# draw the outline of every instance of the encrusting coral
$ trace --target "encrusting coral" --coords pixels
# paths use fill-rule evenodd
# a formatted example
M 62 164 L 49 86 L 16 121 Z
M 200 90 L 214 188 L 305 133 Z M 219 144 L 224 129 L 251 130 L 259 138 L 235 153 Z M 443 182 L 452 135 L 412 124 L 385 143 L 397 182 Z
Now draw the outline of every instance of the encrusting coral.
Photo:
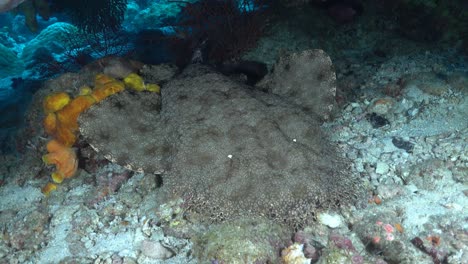
M 87 86 L 82 87 L 78 96 L 72 99 L 69 94 L 62 92 L 52 94 L 46 97 L 43 104 L 44 111 L 46 115 L 43 122 L 44 128 L 46 133 L 53 138 L 47 145 L 48 154 L 43 156 L 43 161 L 47 164 L 52 164 L 56 165 L 56 170 L 52 175 L 52 180 L 56 183 L 61 183 L 64 179 L 72 177 L 77 172 L 77 157 L 75 151 L 71 148 L 76 142 L 78 135 L 78 117 L 93 105 L 103 100 L 112 95 L 121 92 L 126 88 L 125 84 L 121 81 L 103 74 L 97 74 L 95 78 L 94 89 Z M 159 86 L 156 84 L 149 84 L 145 86 L 143 79 L 139 76 L 135 74 L 130 74 L 131 76 L 124 79 L 131 79 L 138 80 L 143 85 L 143 89 L 135 89 L 133 83 L 126 86 L 138 91 L 146 90 L 152 92 L 159 92 Z M 56 188 L 56 184 L 50 183 L 42 189 L 43 193 L 47 195 Z

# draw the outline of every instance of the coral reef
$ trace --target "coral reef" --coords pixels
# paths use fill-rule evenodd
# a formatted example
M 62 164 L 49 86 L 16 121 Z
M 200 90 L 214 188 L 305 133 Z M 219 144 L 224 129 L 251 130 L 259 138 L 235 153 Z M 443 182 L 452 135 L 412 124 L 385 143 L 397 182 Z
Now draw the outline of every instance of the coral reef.
M 235 0 L 216 1 L 210 0 L 202 0 L 191 3 L 186 1 L 181 11 L 181 18 L 177 23 L 181 34 L 183 38 L 175 41 L 173 47 L 177 48 L 177 44 L 181 41 L 186 43 L 190 53 L 198 49 L 203 50 L 199 59 L 210 62 L 219 63 L 230 59 L 237 58 L 244 52 L 254 47 L 259 39 L 263 34 L 267 23 L 269 6 L 268 1 L 253 1 L 251 2 L 243 0 L 239 1 Z M 189 56 L 186 58 L 188 64 L 193 59 Z M 180 50 L 176 52 L 180 55 Z
M 58 9 L 67 12 L 71 17 L 74 24 L 81 30 L 89 33 L 96 34 L 108 31 L 113 31 L 115 32 L 119 30 L 124 18 L 124 14 L 127 7 L 127 0 L 108 0 L 96 1 L 84 0 L 79 1 L 73 0 L 75 1 L 56 1 L 54 6 Z
M 465 45 L 467 41 L 468 15 L 466 8 L 466 2 L 462 0 L 447 1 L 427 0 L 412 0 L 394 1 L 386 0 L 381 3 L 390 3 L 391 8 L 386 9 L 387 16 L 395 18 L 397 23 L 398 32 L 407 38 L 418 41 L 427 42 L 433 42 L 442 41 L 452 45 L 457 42 L 463 42 Z
M 111 161 L 137 171 L 143 170 L 151 173 L 159 171 L 168 166 L 167 155 L 171 150 L 171 145 L 158 142 L 162 139 L 154 135 L 165 136 L 165 127 L 156 125 L 161 121 L 158 115 L 161 106 L 160 97 L 157 93 L 137 93 L 123 92 L 118 95 L 110 97 L 90 109 L 79 118 L 80 133 L 84 136 L 86 141 L 95 149 L 102 153 Z M 112 120 L 105 120 L 108 118 L 112 118 Z M 114 130 L 117 124 L 118 129 Z M 98 128 L 98 123 L 102 124 Z
M 19 59 L 17 54 L 11 49 L 7 47 L 0 43 L 0 78 L 4 78 L 10 76 L 18 75 L 21 74 L 24 69 L 24 63 Z
M 28 64 L 35 61 L 35 57 L 39 52 L 43 52 L 41 48 L 45 48 L 45 50 L 51 54 L 59 53 L 66 49 L 70 48 L 70 42 L 71 36 L 76 36 L 78 33 L 78 29 L 74 26 L 68 23 L 59 22 L 53 24 L 49 26 L 43 30 L 33 39 L 26 44 L 21 54 L 21 57 L 26 64 Z M 77 41 L 80 39 L 74 39 Z

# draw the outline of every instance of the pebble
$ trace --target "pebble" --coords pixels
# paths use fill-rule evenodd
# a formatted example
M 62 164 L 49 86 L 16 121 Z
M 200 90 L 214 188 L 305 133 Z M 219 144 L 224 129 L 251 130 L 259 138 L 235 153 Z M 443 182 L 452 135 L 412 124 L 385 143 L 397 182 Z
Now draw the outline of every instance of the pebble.
M 333 229 L 338 227 L 342 225 L 342 220 L 340 215 L 336 214 L 334 214 L 322 213 L 318 215 L 319 222 Z
M 414 146 L 414 144 L 402 138 L 397 137 L 393 137 L 392 140 L 393 145 L 398 148 L 401 149 L 405 150 L 408 153 L 412 153 Z
M 157 241 L 145 240 L 141 242 L 140 250 L 141 248 L 141 253 L 146 256 L 153 259 L 167 259 L 172 257 L 175 255 L 173 251 L 165 247 L 159 242 Z
M 310 264 L 312 260 L 305 257 L 303 252 L 304 246 L 303 244 L 294 243 L 294 244 L 282 250 L 282 263 L 289 264 Z
M 382 174 L 380 175 L 387 173 L 389 170 L 389 165 L 386 163 L 382 162 L 378 162 L 376 166 L 376 170 L 374 171 L 378 174 Z
M 366 117 L 371 124 L 373 128 L 379 128 L 386 125 L 390 124 L 390 122 L 386 118 L 375 113 L 370 113 L 372 114 L 368 114 Z
M 393 100 L 389 98 L 382 98 L 375 100 L 371 105 L 368 110 L 368 112 L 374 113 L 380 115 L 384 115 L 388 113 L 392 108 L 394 104 L 395 104 Z

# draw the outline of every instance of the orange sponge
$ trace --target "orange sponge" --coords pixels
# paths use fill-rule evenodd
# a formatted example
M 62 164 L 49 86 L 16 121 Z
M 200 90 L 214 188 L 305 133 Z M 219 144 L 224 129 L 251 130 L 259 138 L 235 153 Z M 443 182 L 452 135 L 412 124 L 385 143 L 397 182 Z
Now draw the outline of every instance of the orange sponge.
M 65 146 L 69 147 L 73 146 L 77 139 L 76 130 L 72 130 L 65 126 L 59 124 L 56 131 L 54 135 L 54 138 L 59 142 Z
M 116 81 L 117 80 L 105 74 L 97 74 L 95 77 L 95 83 L 94 81 L 95 88 L 97 88 L 105 85 L 112 82 Z
M 98 74 L 95 79 L 95 89 L 93 90 L 88 87 L 83 87 L 80 95 L 73 99 L 66 93 L 64 92 L 55 93 L 47 96 L 44 102 L 44 109 L 47 115 L 43 122 L 46 133 L 50 135 L 62 144 L 70 148 L 76 141 L 78 128 L 78 123 L 77 121 L 80 114 L 97 102 L 101 101 L 109 96 L 122 91 L 125 89 L 124 83 L 118 80 L 103 74 Z
M 79 128 L 77 122 L 79 115 L 93 105 L 95 101 L 92 96 L 84 95 L 83 96 L 79 96 L 75 98 L 68 104 L 62 109 L 57 112 L 57 118 L 59 123 L 70 129 L 74 131 Z
M 52 136 L 55 134 L 57 127 L 57 117 L 55 113 L 48 113 L 45 118 L 43 122 L 45 130 L 45 131 L 48 135 Z
M 109 96 L 122 91 L 126 88 L 123 82 L 119 81 L 108 76 L 102 74 L 98 74 L 96 77 L 95 82 L 95 87 L 91 94 L 92 97 L 98 102 L 102 101 L 103 100 Z
M 70 147 L 75 143 L 76 139 L 76 133 L 78 129 L 78 118 L 81 113 L 93 105 L 95 101 L 92 96 L 86 95 L 75 97 L 69 104 L 68 104 L 60 110 L 56 112 L 56 120 L 55 131 L 53 135 L 58 141 L 66 146 Z M 47 117 L 44 121 L 46 131 L 53 127 L 52 117 Z M 47 119 L 51 119 L 50 121 Z
M 55 183 L 61 183 L 64 179 L 72 177 L 76 172 L 78 163 L 75 151 L 71 147 L 76 141 L 78 133 L 78 118 L 80 114 L 96 103 L 103 100 L 109 96 L 122 91 L 125 89 L 124 83 L 106 75 L 102 74 L 97 74 L 95 81 L 95 88 L 86 87 L 82 87 L 80 95 L 73 99 L 66 93 L 62 92 L 52 94 L 46 97 L 44 104 L 44 109 L 46 116 L 43 122 L 46 133 L 55 139 L 48 142 L 47 147 L 48 154 L 43 156 L 43 161 L 47 164 L 55 164 L 57 170 L 52 174 L 52 178 Z M 53 183 L 49 183 L 41 190 L 46 196 L 58 187 Z
M 78 163 L 77 157 L 75 151 L 71 148 L 67 147 L 60 143 L 56 140 L 50 140 L 47 145 L 47 151 L 50 152 L 42 157 L 43 161 L 47 164 L 54 164 L 56 167 L 56 171 L 52 174 L 52 178 L 54 182 L 59 183 L 64 179 L 72 177 L 76 173 L 77 169 Z

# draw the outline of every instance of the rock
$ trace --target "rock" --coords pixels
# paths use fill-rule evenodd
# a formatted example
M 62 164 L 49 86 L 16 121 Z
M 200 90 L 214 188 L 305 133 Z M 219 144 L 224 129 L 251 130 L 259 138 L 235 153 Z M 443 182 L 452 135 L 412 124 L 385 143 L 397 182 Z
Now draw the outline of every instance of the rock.
M 206 229 L 192 237 L 193 244 L 193 255 L 196 256 L 200 263 L 211 263 L 215 260 L 219 263 L 239 264 L 248 263 L 279 263 L 279 254 L 280 247 L 290 240 L 290 232 L 283 226 L 271 222 L 267 220 L 255 219 L 245 219 L 233 221 L 229 223 L 213 224 Z
M 304 255 L 303 250 L 304 245 L 295 243 L 294 244 L 282 250 L 282 257 L 283 263 L 288 264 L 309 264 L 311 263 L 311 259 L 307 259 Z
M 380 175 L 387 173 L 389 169 L 389 165 L 386 163 L 382 162 L 378 162 L 376 166 L 376 170 L 374 171 L 378 174 L 382 174 Z
M 414 143 L 412 143 L 399 137 L 393 137 L 392 140 L 393 145 L 398 148 L 401 149 L 405 150 L 408 153 L 412 153 L 412 152 L 414 148 Z
M 386 118 L 375 113 L 371 113 L 371 114 L 366 115 L 366 117 L 369 121 L 371 124 L 373 128 L 379 128 L 386 125 L 390 124 L 390 122 Z
M 378 115 L 383 115 L 388 114 L 395 104 L 394 100 L 390 98 L 381 98 L 372 102 L 372 103 L 369 107 L 368 112 L 377 114 Z
M 168 259 L 174 256 L 175 254 L 173 251 L 163 246 L 160 242 L 156 241 L 147 240 L 143 240 L 141 243 L 140 248 L 142 254 L 150 258 L 155 259 L 159 259 L 163 260 Z
M 318 216 L 319 221 L 324 225 L 325 225 L 333 229 L 336 228 L 337 228 L 342 225 L 342 221 L 341 216 L 337 214 L 321 213 Z

